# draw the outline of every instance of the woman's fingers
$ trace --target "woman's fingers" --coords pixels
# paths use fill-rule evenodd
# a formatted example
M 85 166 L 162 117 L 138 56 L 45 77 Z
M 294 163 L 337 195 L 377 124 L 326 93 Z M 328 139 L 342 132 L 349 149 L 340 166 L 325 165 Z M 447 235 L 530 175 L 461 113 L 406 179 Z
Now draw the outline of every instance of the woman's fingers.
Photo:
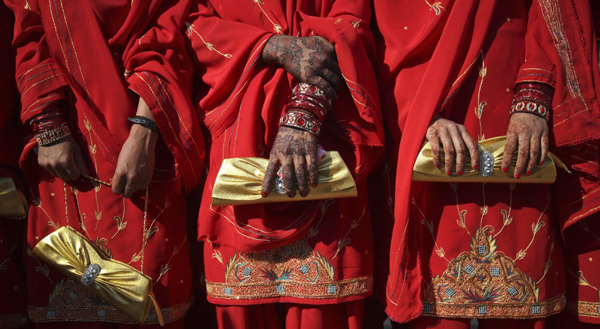
M 62 181 L 63 179 L 63 182 L 69 182 L 70 180 L 69 174 L 67 172 L 63 166 L 58 165 L 53 168 L 55 172 Z
M 310 154 L 306 156 L 308 166 L 308 170 L 311 184 L 313 188 L 317 187 L 318 185 L 319 177 L 318 173 L 317 158 L 318 156 L 315 151 L 315 154 Z
M 529 136 L 523 134 L 518 137 L 518 153 L 517 162 L 515 167 L 514 176 L 517 179 L 519 179 L 523 173 L 529 158 L 530 146 L 530 140 Z
M 505 172 L 507 171 L 512 161 L 513 156 L 517 149 L 518 142 L 518 138 L 515 134 L 510 132 L 510 129 L 507 135 L 507 136 L 507 137 L 502 165 L 502 169 L 504 173 Z
M 271 157 L 267 168 L 265 172 L 265 175 L 263 181 L 262 189 L 261 193 L 262 197 L 267 197 L 271 191 L 276 177 L 276 172 L 278 161 L 275 157 Z
M 301 155 L 299 156 L 295 156 L 294 162 L 296 179 L 297 179 L 298 183 L 299 190 L 302 197 L 306 197 L 309 192 L 308 177 L 308 172 L 306 166 L 306 160 L 305 156 Z
M 542 133 L 541 142 L 541 155 L 539 161 L 539 165 L 541 165 L 546 161 L 544 160 L 548 157 L 549 149 L 549 138 L 547 130 Z
M 527 167 L 527 170 L 525 174 L 526 176 L 530 175 L 534 168 L 537 164 L 539 160 L 541 152 L 541 136 L 533 136 L 530 141 L 529 155 L 529 159 Z
M 290 156 L 286 156 L 282 172 L 282 178 L 284 185 L 287 196 L 291 198 L 295 197 L 296 192 L 295 185 L 295 173 L 293 160 L 293 156 L 289 155 Z
M 66 181 L 64 182 L 73 181 L 79 178 L 80 174 L 78 167 L 74 158 L 69 158 L 66 164 L 63 168 L 65 171 L 68 178 L 69 179 Z
M 330 83 L 335 90 L 339 90 L 341 86 L 341 80 L 340 76 L 335 73 L 331 70 L 326 68 L 323 68 L 320 73 L 321 78 L 322 77 Z
M 441 151 L 442 151 L 439 138 L 439 131 L 437 127 L 432 126 L 427 129 L 426 138 L 429 142 L 431 147 L 433 160 L 434 164 L 438 169 L 441 168 Z
M 455 171 L 458 175 L 462 175 L 465 161 L 467 153 L 467 148 L 464 142 L 461 134 L 457 125 L 452 125 L 448 127 L 448 128 L 455 152 L 456 160 L 456 164 Z
M 443 128 L 440 133 L 440 139 L 443 147 L 445 160 L 445 170 L 448 175 L 451 175 L 453 170 L 455 158 L 456 152 L 455 154 L 454 145 L 452 139 L 448 130 Z
M 459 126 L 459 129 L 461 133 L 462 138 L 468 149 L 470 156 L 471 165 L 474 170 L 477 170 L 479 166 L 479 150 L 477 142 L 473 139 L 464 126 Z
M 316 86 L 323 90 L 323 91 L 334 99 L 334 100 L 338 98 L 335 90 L 329 81 L 320 76 L 314 75 L 312 75 L 312 76 L 308 78 L 306 82 L 308 83 Z
M 114 175 L 112 181 L 112 187 L 111 189 L 114 194 L 122 194 L 126 183 L 126 179 L 124 175 L 118 170 L 117 170 Z

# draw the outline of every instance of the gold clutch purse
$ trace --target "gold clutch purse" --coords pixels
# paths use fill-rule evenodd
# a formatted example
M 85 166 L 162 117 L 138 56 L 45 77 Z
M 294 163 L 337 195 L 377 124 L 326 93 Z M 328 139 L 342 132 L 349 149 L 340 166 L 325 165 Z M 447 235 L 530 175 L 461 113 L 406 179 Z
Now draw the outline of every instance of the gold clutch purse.
M 83 284 L 86 289 L 125 314 L 138 323 L 144 324 L 153 303 L 160 324 L 164 325 L 162 314 L 152 291 L 152 279 L 129 265 L 109 258 L 84 236 L 69 227 L 62 227 L 39 242 L 33 250 L 33 254 L 76 282 Z
M 21 219 L 26 217 L 28 208 L 27 200 L 21 189 L 20 191 L 11 177 L 0 177 L 0 218 L 17 218 Z
M 548 184 L 554 183 L 557 174 L 556 169 L 557 167 L 569 172 L 564 163 L 557 157 L 550 153 L 541 166 L 535 166 L 531 174 L 527 176 L 523 175 L 520 179 L 516 179 L 513 174 L 516 161 L 516 153 L 506 173 L 501 169 L 506 141 L 506 136 L 502 136 L 484 140 L 479 142 L 480 160 L 479 162 L 480 170 L 474 170 L 471 166 L 470 160 L 465 162 L 464 173 L 460 176 L 455 173 L 448 175 L 441 169 L 435 167 L 429 142 L 421 149 L 413 168 L 412 180 L 423 182 L 492 183 L 515 183 Z
M 353 177 L 338 152 L 332 151 L 326 153 L 318 165 L 319 181 L 317 188 L 311 188 L 307 197 L 303 198 L 297 193 L 295 197 L 291 198 L 274 190 L 264 199 L 261 194 L 264 175 L 269 162 L 268 159 L 254 157 L 225 159 L 219 171 L 212 193 L 212 206 L 242 205 L 285 202 L 357 197 L 356 186 Z

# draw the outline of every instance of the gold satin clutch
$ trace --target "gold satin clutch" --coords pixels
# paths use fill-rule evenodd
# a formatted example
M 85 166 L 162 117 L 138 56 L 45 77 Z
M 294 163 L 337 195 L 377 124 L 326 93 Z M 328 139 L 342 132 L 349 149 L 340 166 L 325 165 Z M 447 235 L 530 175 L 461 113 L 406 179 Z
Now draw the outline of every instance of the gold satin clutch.
M 11 177 L 0 177 L 0 218 L 16 218 L 23 219 L 27 214 L 28 206 L 27 201 L 22 191 L 18 189 L 14 181 Z
M 152 291 L 152 279 L 129 265 L 109 258 L 88 239 L 69 227 L 62 227 L 46 237 L 38 243 L 32 253 L 71 279 L 82 284 L 89 291 L 125 314 L 138 323 L 143 324 L 148 315 L 153 302 L 160 325 L 164 325 L 163 317 Z
M 241 205 L 286 202 L 357 197 L 357 192 L 355 182 L 350 172 L 338 152 L 331 151 L 326 153 L 318 165 L 319 181 L 317 188 L 311 188 L 307 197 L 303 198 L 297 193 L 295 197 L 290 199 L 286 194 L 279 194 L 275 189 L 264 199 L 261 194 L 264 175 L 270 160 L 262 158 L 254 157 L 225 159 L 219 171 L 212 193 L 212 206 Z
M 428 141 L 421 150 L 413 167 L 412 181 L 425 182 L 488 183 L 515 183 L 548 184 L 554 183 L 557 174 L 556 166 L 570 173 L 564 163 L 557 157 L 550 153 L 541 166 L 535 166 L 531 174 L 527 176 L 523 175 L 520 179 L 515 179 L 513 174 L 516 161 L 516 153 L 506 173 L 502 171 L 501 167 L 506 141 L 506 135 L 493 138 L 484 140 L 479 142 L 480 160 L 479 162 L 480 170 L 474 170 L 471 166 L 470 160 L 465 161 L 464 173 L 460 176 L 455 173 L 448 175 L 441 169 L 436 168 L 433 161 L 431 148 Z

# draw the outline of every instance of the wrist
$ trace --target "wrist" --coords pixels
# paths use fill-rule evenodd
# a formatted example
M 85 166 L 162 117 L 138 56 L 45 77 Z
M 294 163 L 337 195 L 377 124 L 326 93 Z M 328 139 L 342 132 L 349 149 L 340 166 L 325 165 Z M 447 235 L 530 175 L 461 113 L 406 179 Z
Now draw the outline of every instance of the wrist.
M 141 125 L 136 125 L 131 126 L 130 134 L 129 138 L 133 138 L 136 140 L 141 141 L 147 146 L 155 146 L 158 140 L 158 134 L 150 129 L 145 127 Z

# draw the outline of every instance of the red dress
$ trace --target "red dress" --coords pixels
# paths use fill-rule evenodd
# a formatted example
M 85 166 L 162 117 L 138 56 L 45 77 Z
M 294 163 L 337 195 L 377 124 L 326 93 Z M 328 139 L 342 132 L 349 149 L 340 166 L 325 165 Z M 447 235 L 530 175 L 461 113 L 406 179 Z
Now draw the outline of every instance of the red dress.
M 226 306 L 277 303 L 309 304 L 336 304 L 363 299 L 372 293 L 372 240 L 365 178 L 382 153 L 382 130 L 374 72 L 369 62 L 375 51 L 369 29 L 370 7 L 368 1 L 345 0 L 335 1 L 197 1 L 188 20 L 187 37 L 191 54 L 200 82 L 193 96 L 202 116 L 210 141 L 207 181 L 202 199 L 198 224 L 199 238 L 205 240 L 205 266 L 208 300 L 218 305 L 218 315 L 231 309 L 233 319 L 243 317 L 244 313 L 258 316 L 255 308 Z M 294 36 L 322 36 L 334 44 L 347 87 L 342 88 L 318 140 L 326 150 L 338 150 L 355 177 L 359 194 L 357 198 L 263 205 L 211 207 L 211 191 L 223 159 L 235 157 L 267 157 L 278 130 L 278 122 L 296 81 L 282 67 L 257 64 L 266 40 L 276 33 Z M 312 317 L 298 311 L 321 327 L 326 313 Z M 344 305 L 315 310 L 321 312 L 327 309 L 346 313 Z M 264 306 L 263 310 L 276 314 L 276 307 Z M 282 310 L 290 317 L 295 310 Z M 348 314 L 345 319 L 358 312 L 356 308 Z M 298 305 L 297 310 L 311 308 Z M 227 324 L 222 316 L 221 325 Z
M 597 179 L 597 149 L 593 152 L 593 141 L 600 136 L 599 112 L 594 81 L 598 74 L 589 70 L 591 64 L 581 60 L 592 51 L 575 43 L 569 48 L 564 46 L 565 39 L 574 37 L 575 25 L 589 26 L 585 19 L 565 21 L 571 10 L 583 10 L 558 1 L 402 1 L 374 1 L 378 27 L 382 37 L 377 42 L 381 53 L 378 72 L 386 125 L 390 132 L 387 169 L 395 202 L 392 215 L 395 220 L 389 260 L 390 268 L 386 291 L 387 310 L 393 320 L 403 323 L 422 315 L 446 318 L 513 319 L 543 318 L 561 311 L 566 305 L 561 233 L 565 222 L 590 215 L 585 210 L 571 204 L 572 212 L 565 210 L 571 199 L 581 200 L 587 188 L 597 186 L 598 181 L 582 182 L 579 177 L 590 171 Z M 430 120 L 437 114 L 465 126 L 473 138 L 479 140 L 506 135 L 515 83 L 530 82 L 548 84 L 555 88 L 553 117 L 549 122 L 555 152 L 576 173 L 552 185 L 436 183 L 411 183 L 412 168 Z M 558 189 L 567 185 L 583 187 L 567 199 Z M 588 30 L 582 30 L 582 37 L 589 37 Z M 589 199 L 592 208 L 597 201 Z
M 27 295 L 25 281 L 25 270 L 23 266 L 23 245 L 26 232 L 26 219 L 0 218 L 0 291 L 6 292 L 0 296 L 0 327 L 9 329 L 22 327 L 27 324 Z M 10 10 L 0 3 L 0 58 L 3 64 L 0 69 L 0 98 L 4 101 L 0 113 L 0 140 L 2 144 L 2 150 L 0 154 L 0 177 L 11 177 L 20 188 L 24 191 L 18 172 L 18 165 L 21 128 L 18 116 L 18 92 L 15 85 L 14 76 L 14 55 L 10 48 L 14 18 Z
M 82 150 L 91 179 L 84 178 L 70 186 L 38 167 L 35 146 L 30 130 L 25 132 L 25 146 L 21 158 L 21 165 L 28 179 L 32 205 L 30 210 L 27 240 L 27 266 L 29 297 L 29 318 L 35 322 L 83 321 L 123 323 L 133 323 L 124 314 L 87 292 L 79 283 L 68 279 L 30 253 L 37 242 L 60 227 L 67 225 L 79 231 L 115 259 L 130 264 L 154 280 L 153 288 L 166 322 L 170 323 L 182 318 L 190 305 L 192 277 L 190 268 L 184 191 L 192 189 L 202 178 L 203 141 L 199 126 L 189 100 L 191 85 L 191 65 L 184 49 L 182 29 L 184 19 L 189 9 L 189 1 L 78 1 L 76 5 L 61 1 L 7 0 L 7 4 L 16 14 L 14 45 L 17 53 L 16 79 L 21 96 L 21 119 L 25 124 L 33 116 L 51 106 L 62 106 L 67 113 L 72 134 Z M 157 144 L 157 159 L 152 182 L 147 190 L 136 193 L 130 200 L 113 194 L 108 184 L 114 172 L 121 147 L 129 135 L 130 125 L 126 119 L 135 115 L 138 94 L 149 106 L 161 132 L 162 141 Z M 146 323 L 157 323 L 157 316 L 152 310 Z

